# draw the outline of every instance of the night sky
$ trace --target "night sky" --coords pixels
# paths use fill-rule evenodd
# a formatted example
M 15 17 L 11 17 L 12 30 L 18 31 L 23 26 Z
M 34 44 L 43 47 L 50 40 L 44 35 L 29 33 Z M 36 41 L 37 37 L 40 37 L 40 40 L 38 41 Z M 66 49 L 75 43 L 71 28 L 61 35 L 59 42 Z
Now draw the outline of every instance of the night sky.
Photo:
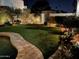
M 76 0 L 47 0 L 51 8 L 51 9 L 58 10 L 62 10 L 68 12 L 73 12 L 74 8 L 75 9 L 77 8 L 72 5 L 76 3 Z M 27 4 L 30 9 L 31 7 L 35 2 L 35 0 L 29 0 L 27 1 L 25 0 L 25 6 Z

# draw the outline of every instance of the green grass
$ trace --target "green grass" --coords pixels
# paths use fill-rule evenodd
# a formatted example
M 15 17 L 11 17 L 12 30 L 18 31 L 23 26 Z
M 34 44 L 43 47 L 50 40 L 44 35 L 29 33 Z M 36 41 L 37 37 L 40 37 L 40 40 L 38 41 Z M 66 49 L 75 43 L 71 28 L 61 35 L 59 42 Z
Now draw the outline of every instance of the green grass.
M 26 40 L 30 42 L 36 46 L 41 50 L 44 55 L 45 59 L 47 59 L 56 49 L 59 39 L 59 35 L 57 34 L 50 33 L 52 32 L 50 31 L 54 32 L 54 31 L 57 32 L 58 31 L 59 32 L 57 29 L 52 30 L 54 29 L 50 30 L 50 28 L 48 29 L 47 27 L 47 30 L 45 26 L 45 28 L 43 27 L 38 28 L 40 27 L 36 28 L 34 28 L 30 26 L 22 25 L 19 26 L 11 26 L 13 27 L 10 26 L 6 27 L 2 27 L 0 28 L 0 32 L 15 32 L 21 34 L 25 39 Z M 55 30 L 56 30 L 56 31 L 55 31 Z

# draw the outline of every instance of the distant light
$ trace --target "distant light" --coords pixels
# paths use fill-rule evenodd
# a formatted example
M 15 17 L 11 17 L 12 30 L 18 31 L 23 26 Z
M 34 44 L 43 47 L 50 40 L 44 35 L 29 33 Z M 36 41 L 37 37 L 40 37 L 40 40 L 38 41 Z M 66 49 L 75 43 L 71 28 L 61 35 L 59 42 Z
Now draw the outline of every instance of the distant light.
M 77 0 L 77 10 L 76 8 L 77 12 L 76 10 L 76 16 L 79 16 L 79 0 Z
M 25 9 L 27 9 L 27 6 L 24 6 Z

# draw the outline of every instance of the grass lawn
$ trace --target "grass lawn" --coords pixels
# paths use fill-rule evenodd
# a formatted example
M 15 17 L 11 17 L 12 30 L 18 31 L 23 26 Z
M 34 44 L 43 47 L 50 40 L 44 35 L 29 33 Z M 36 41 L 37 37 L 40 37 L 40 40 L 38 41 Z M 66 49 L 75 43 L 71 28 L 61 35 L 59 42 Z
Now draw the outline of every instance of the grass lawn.
M 26 40 L 30 42 L 36 46 L 41 50 L 44 55 L 45 59 L 46 59 L 55 51 L 58 44 L 59 38 L 59 34 L 55 34 L 55 32 L 58 33 L 59 32 L 58 29 L 52 29 L 52 30 L 49 28 L 44 27 L 46 28 L 42 27 L 38 28 L 40 27 L 34 27 L 25 25 L 21 25 L 19 26 L 10 26 L 2 27 L 0 28 L 0 32 L 15 32 L 21 34 L 25 39 Z M 4 48 L 4 50 L 5 50 L 5 49 Z

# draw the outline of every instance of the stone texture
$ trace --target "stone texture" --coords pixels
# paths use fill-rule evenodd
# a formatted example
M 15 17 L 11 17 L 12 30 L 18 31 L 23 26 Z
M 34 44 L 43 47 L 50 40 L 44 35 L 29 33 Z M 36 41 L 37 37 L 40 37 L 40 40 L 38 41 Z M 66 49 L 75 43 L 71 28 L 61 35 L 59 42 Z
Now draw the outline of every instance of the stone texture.
M 6 36 L 10 37 L 10 40 L 12 44 L 18 51 L 18 53 L 16 59 L 44 59 L 42 54 L 40 50 L 32 44 L 25 40 L 24 39 L 20 34 L 11 32 L 0 32 L 0 36 Z
M 61 53 L 59 49 L 56 49 L 58 50 L 47 59 L 63 59 L 61 57 Z

